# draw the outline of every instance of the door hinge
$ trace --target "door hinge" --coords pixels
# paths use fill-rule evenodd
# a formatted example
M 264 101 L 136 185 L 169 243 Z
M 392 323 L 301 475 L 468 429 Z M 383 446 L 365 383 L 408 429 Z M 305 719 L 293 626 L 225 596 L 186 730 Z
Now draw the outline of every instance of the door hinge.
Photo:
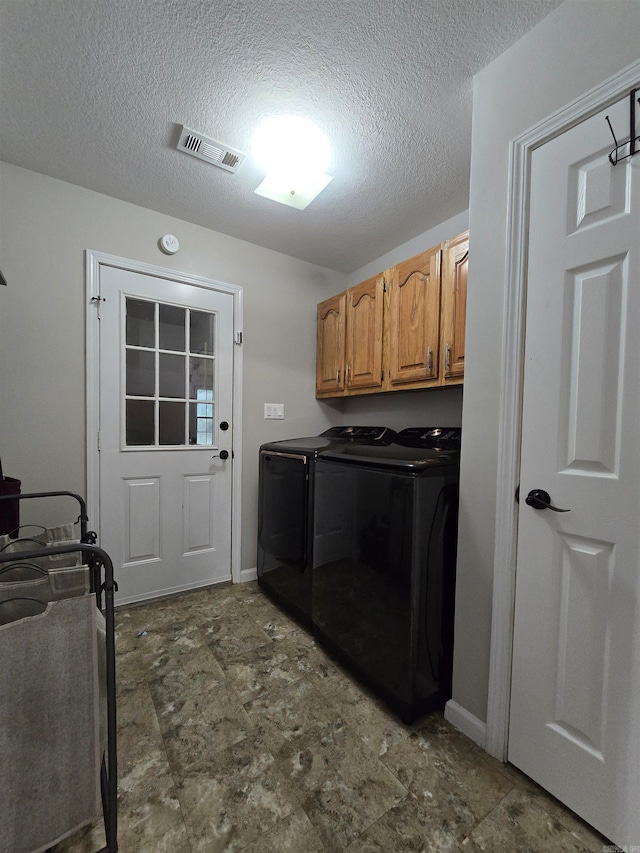
M 243 341 L 243 332 L 241 331 L 236 331 L 234 335 L 234 343 L 237 345 L 242 345 Z
M 90 302 L 96 304 L 97 310 L 97 316 L 100 320 L 100 311 L 101 303 L 106 301 L 106 299 L 98 295 L 91 297 Z

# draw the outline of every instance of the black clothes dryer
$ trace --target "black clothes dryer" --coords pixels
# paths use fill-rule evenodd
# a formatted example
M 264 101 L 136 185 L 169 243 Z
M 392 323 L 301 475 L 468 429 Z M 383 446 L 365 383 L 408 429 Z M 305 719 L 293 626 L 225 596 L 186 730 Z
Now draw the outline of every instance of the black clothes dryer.
M 257 571 L 259 585 L 275 600 L 305 624 L 310 626 L 311 614 L 311 568 L 314 537 L 313 520 L 315 465 L 321 451 L 346 446 L 375 446 L 389 444 L 395 436 L 395 432 L 384 427 L 360 426 L 340 426 L 331 428 L 317 436 L 277 441 L 262 445 L 259 454 L 259 495 Z
M 451 697 L 451 684 L 458 501 L 460 429 L 410 428 L 398 433 L 393 442 L 378 446 L 344 445 L 327 448 L 320 453 L 315 466 L 314 537 L 311 602 L 313 633 L 408 722 L 444 703 Z

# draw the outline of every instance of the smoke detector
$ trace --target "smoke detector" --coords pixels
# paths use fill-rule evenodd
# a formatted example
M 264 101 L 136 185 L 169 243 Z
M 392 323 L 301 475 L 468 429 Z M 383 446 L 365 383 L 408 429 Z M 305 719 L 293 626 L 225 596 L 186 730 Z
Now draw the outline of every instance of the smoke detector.
M 246 157 L 245 153 L 205 136 L 198 132 L 183 126 L 177 145 L 177 149 L 233 173 L 237 172 Z

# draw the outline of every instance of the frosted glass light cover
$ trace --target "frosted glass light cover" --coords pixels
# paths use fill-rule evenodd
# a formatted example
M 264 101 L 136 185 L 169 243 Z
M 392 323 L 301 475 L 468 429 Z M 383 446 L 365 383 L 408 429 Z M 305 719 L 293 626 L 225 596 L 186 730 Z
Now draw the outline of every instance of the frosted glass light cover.
M 267 173 L 261 184 L 256 188 L 255 193 L 262 196 L 295 208 L 301 210 L 305 209 L 330 182 L 334 178 L 323 173 L 316 173 L 304 175 L 283 175 L 279 173 Z

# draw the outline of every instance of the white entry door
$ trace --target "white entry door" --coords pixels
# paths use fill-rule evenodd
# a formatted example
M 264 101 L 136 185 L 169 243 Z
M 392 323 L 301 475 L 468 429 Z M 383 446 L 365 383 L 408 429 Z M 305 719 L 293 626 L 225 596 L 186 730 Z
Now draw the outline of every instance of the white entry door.
M 640 846 L 640 155 L 612 166 L 607 157 L 613 145 L 605 113 L 622 139 L 630 124 L 627 98 L 535 150 L 532 157 L 523 416 L 509 760 L 617 844 Z M 529 507 L 524 499 L 535 488 L 546 491 L 554 507 L 571 510 L 563 513 Z
M 233 380 L 233 295 L 102 264 L 100 270 L 100 312 L 99 330 L 100 406 L 99 460 L 100 472 L 100 544 L 112 556 L 118 588 L 117 603 L 127 603 L 231 579 L 232 404 Z

